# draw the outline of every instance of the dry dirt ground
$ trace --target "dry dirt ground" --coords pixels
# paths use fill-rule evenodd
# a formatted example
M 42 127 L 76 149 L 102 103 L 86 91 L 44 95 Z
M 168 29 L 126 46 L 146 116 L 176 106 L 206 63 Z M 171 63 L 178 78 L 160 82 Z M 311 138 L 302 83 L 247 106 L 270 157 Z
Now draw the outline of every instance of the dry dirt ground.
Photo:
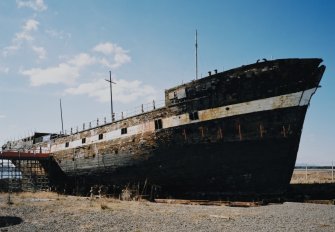
M 54 193 L 39 192 L 29 193 L 11 194 L 9 205 L 8 193 L 0 193 L 0 231 L 81 231 L 183 231 L 335 231 L 335 205 L 328 205 L 301 203 L 287 203 L 245 208 L 241 207 L 168 204 L 132 201 L 123 201 L 107 198 L 92 198 L 60 195 Z M 3 227 L 7 218 L 7 223 L 15 222 L 20 224 Z
M 322 183 L 335 183 L 335 174 L 334 172 L 334 177 L 332 177 L 332 170 L 330 169 L 317 169 L 315 170 L 311 169 L 307 169 L 307 171 L 303 169 L 295 169 L 291 180 L 291 184 L 305 184 Z

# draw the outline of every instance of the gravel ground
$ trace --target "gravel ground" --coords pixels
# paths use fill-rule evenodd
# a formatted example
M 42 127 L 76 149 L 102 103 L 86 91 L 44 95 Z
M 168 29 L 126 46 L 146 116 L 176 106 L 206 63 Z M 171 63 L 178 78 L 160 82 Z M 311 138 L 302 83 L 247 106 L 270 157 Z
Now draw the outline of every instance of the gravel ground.
M 12 204 L 8 205 L 8 194 L 0 194 L 0 220 L 4 221 L 4 216 L 14 216 L 22 219 L 22 223 L 5 227 L 0 227 L 0 231 L 81 231 L 180 231 L 335 231 L 335 205 L 310 204 L 304 203 L 288 203 L 246 208 L 237 207 L 170 204 L 128 201 L 121 201 L 113 199 L 91 199 L 83 197 L 65 196 L 59 196 L 54 193 L 23 193 L 11 195 Z

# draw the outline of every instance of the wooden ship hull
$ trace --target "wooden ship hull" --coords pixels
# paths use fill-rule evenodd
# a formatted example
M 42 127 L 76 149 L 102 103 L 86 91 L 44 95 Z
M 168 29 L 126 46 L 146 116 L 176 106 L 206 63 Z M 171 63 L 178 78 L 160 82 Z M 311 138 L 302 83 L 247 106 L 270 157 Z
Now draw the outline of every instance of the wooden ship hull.
M 218 73 L 216 71 L 206 77 L 169 89 L 165 91 L 165 106 L 69 135 L 32 144 L 33 149 L 47 149 L 60 168 L 70 179 L 83 188 L 95 185 L 104 185 L 117 190 L 133 185 L 142 186 L 151 185 L 172 196 L 200 195 L 231 196 L 254 196 L 280 194 L 286 191 L 294 168 L 305 116 L 311 98 L 319 86 L 325 67 L 320 59 L 280 59 L 261 62 Z

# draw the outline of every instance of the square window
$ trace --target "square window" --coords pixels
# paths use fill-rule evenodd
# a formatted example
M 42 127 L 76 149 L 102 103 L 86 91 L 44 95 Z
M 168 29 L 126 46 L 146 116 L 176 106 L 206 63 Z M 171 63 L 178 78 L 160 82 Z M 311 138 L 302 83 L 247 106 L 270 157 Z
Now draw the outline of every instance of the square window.
M 199 118 L 199 116 L 197 111 L 193 112 L 190 112 L 189 115 L 189 119 L 192 120 L 198 120 Z
M 85 144 L 86 142 L 86 138 L 82 138 L 82 144 Z
M 121 136 L 123 134 L 127 134 L 127 128 L 122 128 L 121 131 Z
M 155 130 L 162 129 L 163 125 L 162 124 L 162 119 L 156 119 L 155 122 Z
M 103 134 L 99 134 L 99 138 L 98 136 L 99 140 L 101 140 L 103 139 Z
M 65 147 L 69 147 L 69 142 L 66 142 L 65 145 Z

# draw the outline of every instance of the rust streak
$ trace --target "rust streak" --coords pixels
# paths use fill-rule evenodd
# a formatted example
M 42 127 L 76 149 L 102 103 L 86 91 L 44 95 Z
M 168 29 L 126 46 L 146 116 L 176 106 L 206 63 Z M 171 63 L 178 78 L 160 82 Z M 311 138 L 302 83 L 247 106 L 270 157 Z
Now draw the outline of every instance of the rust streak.
M 218 131 L 217 138 L 220 139 L 222 139 L 223 138 L 221 126 L 220 128 L 219 126 Z
M 187 136 L 186 131 L 187 130 L 183 129 L 183 133 L 185 141 L 187 140 Z
M 259 124 L 260 138 L 263 138 L 264 134 L 267 132 L 264 128 L 262 124 Z
M 287 137 L 286 134 L 286 129 L 284 125 L 282 127 L 282 133 L 280 133 L 284 136 L 282 137 Z
M 203 127 L 199 127 L 200 133 L 201 133 L 201 137 L 204 138 L 204 131 Z
M 239 137 L 241 141 L 243 139 L 241 130 L 241 126 L 239 123 L 238 125 Z

